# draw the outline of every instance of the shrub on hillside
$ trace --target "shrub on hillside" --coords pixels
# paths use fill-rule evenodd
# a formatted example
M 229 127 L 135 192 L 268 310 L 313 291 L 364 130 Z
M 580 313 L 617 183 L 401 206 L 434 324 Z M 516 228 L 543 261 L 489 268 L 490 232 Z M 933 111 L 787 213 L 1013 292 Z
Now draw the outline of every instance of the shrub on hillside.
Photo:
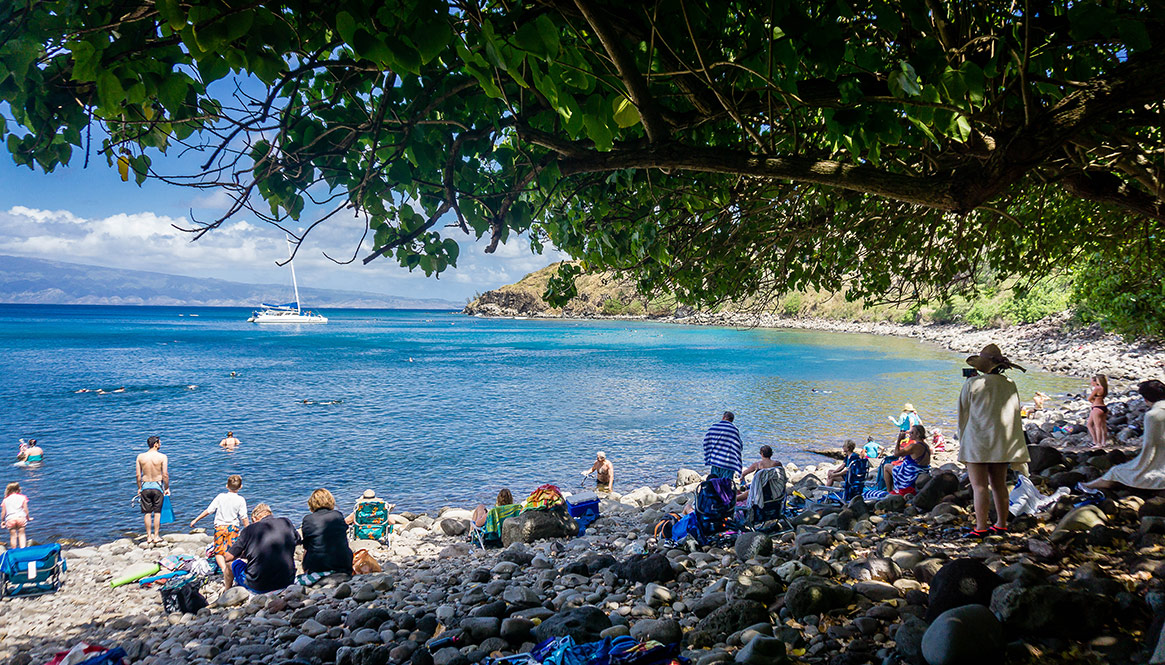
M 1073 286 L 1073 295 L 1078 304 L 1077 313 L 1080 319 L 1088 323 L 1099 323 L 1107 330 L 1129 338 L 1140 337 L 1165 338 L 1165 280 L 1159 263 L 1152 259 L 1127 255 L 1116 258 L 1110 258 L 1095 254 L 1087 259 L 1083 268 L 1076 273 Z

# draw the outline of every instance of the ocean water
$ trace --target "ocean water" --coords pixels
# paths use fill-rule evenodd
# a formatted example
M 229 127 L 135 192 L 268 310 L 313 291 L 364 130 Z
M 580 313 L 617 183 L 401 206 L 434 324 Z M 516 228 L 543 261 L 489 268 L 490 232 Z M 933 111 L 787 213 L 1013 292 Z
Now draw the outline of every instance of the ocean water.
M 615 463 L 616 491 L 668 482 L 679 467 L 702 468 L 702 433 L 726 409 L 735 410 L 750 460 L 762 443 L 773 446 L 779 458 L 804 464 L 824 461 L 810 452 L 871 434 L 884 441 L 895 435 L 887 418 L 912 401 L 927 427 L 951 427 L 961 379 L 962 356 L 911 340 L 815 332 L 699 327 L 644 322 L 481 319 L 452 312 L 331 310 L 329 325 L 279 327 L 248 324 L 243 309 L 0 305 L 0 455 L 15 455 L 19 438 L 36 437 L 47 453 L 40 470 L 0 465 L 0 481 L 20 481 L 31 502 L 30 538 L 46 540 L 64 536 L 96 542 L 141 529 L 140 515 L 130 502 L 135 493 L 134 460 L 151 434 L 160 436 L 169 459 L 177 531 L 206 506 L 233 472 L 244 476 L 243 494 L 252 505 L 264 500 L 298 524 L 312 489 L 329 488 L 344 510 L 368 487 L 408 511 L 489 502 L 504 485 L 520 496 L 547 482 L 575 491 L 598 449 Z M 1036 389 L 1059 394 L 1084 388 L 1079 380 L 1034 372 L 1016 377 L 1025 400 Z M 243 441 L 238 451 L 226 452 L 217 445 L 228 429 Z M 122 387 L 123 393 L 75 392 Z

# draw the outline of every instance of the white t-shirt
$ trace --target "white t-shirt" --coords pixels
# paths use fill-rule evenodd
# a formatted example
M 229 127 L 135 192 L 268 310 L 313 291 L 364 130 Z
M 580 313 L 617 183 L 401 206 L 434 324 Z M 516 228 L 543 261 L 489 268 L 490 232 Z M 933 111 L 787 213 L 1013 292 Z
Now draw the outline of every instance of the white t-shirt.
M 248 515 L 247 505 L 245 499 L 237 493 L 231 492 L 224 492 L 217 495 L 207 508 L 207 512 L 215 514 L 214 521 L 214 526 L 242 526 L 242 520 Z

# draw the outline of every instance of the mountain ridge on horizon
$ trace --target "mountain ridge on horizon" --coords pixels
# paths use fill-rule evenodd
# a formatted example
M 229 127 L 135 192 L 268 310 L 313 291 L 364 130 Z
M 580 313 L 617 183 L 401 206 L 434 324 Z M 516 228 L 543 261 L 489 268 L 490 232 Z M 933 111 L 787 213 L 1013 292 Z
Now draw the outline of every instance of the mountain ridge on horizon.
M 198 278 L 148 271 L 119 269 L 76 263 L 6 255 L 0 255 L 0 303 L 15 304 L 192 306 L 223 307 L 257 307 L 263 302 L 284 301 L 276 294 L 291 290 L 289 285 L 250 284 L 213 278 Z M 375 293 L 305 287 L 300 289 L 301 300 L 312 308 L 425 309 L 460 309 L 462 305 L 453 301 L 433 298 L 413 298 Z

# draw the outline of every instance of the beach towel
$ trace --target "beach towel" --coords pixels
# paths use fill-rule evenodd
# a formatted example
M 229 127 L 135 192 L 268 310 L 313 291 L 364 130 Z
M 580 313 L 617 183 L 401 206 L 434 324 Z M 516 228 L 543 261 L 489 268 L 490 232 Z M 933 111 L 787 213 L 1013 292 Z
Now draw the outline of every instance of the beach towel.
M 677 520 L 672 526 L 670 539 L 681 542 L 690 536 L 695 537 L 695 525 L 696 517 L 695 513 L 690 513 Z
M 313 586 L 322 580 L 333 575 L 342 574 L 342 571 L 329 571 L 327 572 L 321 572 L 305 573 L 296 577 L 296 584 L 307 587 Z
M 904 491 L 908 492 L 914 488 L 918 475 L 923 471 L 929 470 L 929 467 L 923 467 L 916 462 L 913 457 L 906 455 L 901 458 L 898 463 L 894 464 L 891 471 L 895 491 L 900 493 Z
M 495 538 L 500 541 L 502 524 L 507 519 L 515 516 L 521 513 L 523 509 L 523 504 L 507 504 L 509 505 L 497 506 L 489 510 L 487 514 L 486 520 L 482 528 L 487 540 Z
M 555 485 L 547 484 L 537 488 L 526 500 L 522 509 L 523 511 L 532 510 L 545 510 L 565 504 L 565 500 L 560 491 Z
M 59 652 L 49 661 L 44 665 L 120 665 L 126 661 L 126 652 L 120 647 L 110 649 L 103 646 L 84 643 L 78 643 L 71 650 Z

